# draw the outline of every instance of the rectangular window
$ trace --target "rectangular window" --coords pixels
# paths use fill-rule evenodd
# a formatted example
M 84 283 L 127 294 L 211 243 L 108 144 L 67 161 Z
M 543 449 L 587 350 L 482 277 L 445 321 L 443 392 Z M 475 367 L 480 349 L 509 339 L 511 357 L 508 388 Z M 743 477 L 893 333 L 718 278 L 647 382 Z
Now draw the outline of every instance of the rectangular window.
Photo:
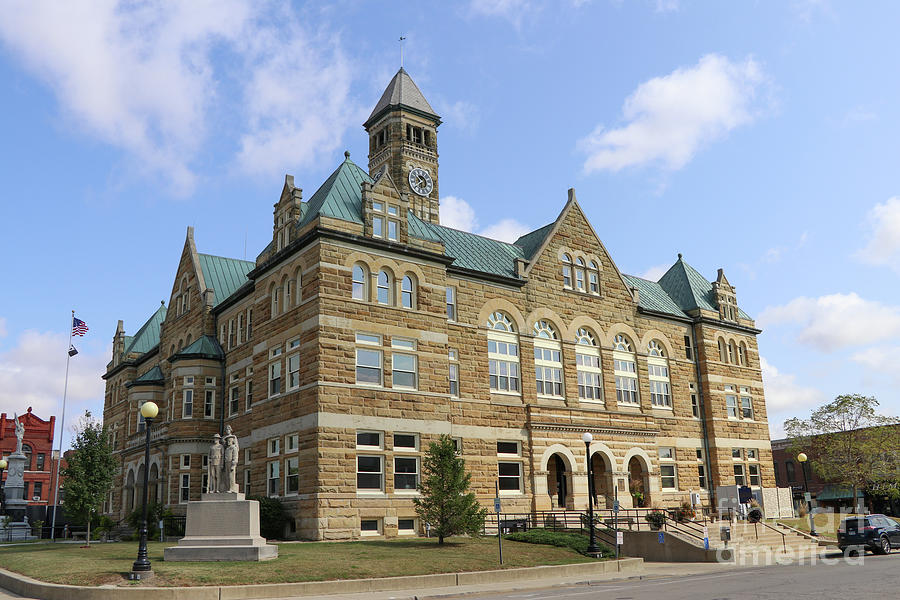
M 616 392 L 617 402 L 621 404 L 638 404 L 639 400 L 638 393 L 638 384 L 636 374 L 636 365 L 629 355 L 616 356 L 614 353 L 614 370 L 616 385 Z
M 290 434 L 285 437 L 285 453 L 296 452 L 299 446 L 299 434 Z
M 382 436 L 381 432 L 363 431 L 359 431 L 357 434 L 356 448 L 375 449 L 383 449 L 382 440 Z
M 240 344 L 245 340 L 244 333 L 244 313 L 239 313 L 237 320 L 237 343 Z
M 651 404 L 658 408 L 672 408 L 670 386 L 668 382 L 651 380 L 650 382 L 651 398 Z
M 180 480 L 180 502 L 183 503 L 190 501 L 190 474 L 182 474 Z
M 267 447 L 267 457 L 278 456 L 280 453 L 280 438 L 272 438 L 268 440 Z
M 494 391 L 509 392 L 519 392 L 518 344 L 506 341 L 488 340 L 490 390 Z M 515 357 L 515 361 L 509 359 Z
M 247 496 L 251 495 L 251 489 L 250 485 L 251 481 L 251 473 L 250 469 L 245 469 L 243 479 L 244 483 L 243 490 L 244 494 Z
M 701 464 L 697 466 L 698 469 L 699 487 L 705 489 L 707 485 L 706 480 L 705 465 Z
M 181 455 L 180 466 L 181 469 L 190 469 L 191 463 L 191 456 L 192 455 L 188 454 Z
M 33 493 L 33 497 L 39 500 L 41 499 L 43 482 L 37 480 L 34 484 Z
M 204 418 L 212 418 L 214 415 L 215 390 L 205 390 L 204 413 Z
M 393 442 L 394 450 L 411 451 L 418 451 L 418 438 L 417 434 L 394 433 L 393 438 Z
M 280 478 L 280 463 L 276 461 L 267 464 L 268 483 L 267 492 L 267 496 L 279 496 Z
M 521 463 L 515 462 L 510 462 L 498 461 L 498 483 L 500 491 L 508 491 L 522 492 L 522 467 Z
M 138 411 L 137 418 L 137 432 L 144 432 L 145 430 L 146 422 L 145 424 L 145 419 L 142 414 Z
M 229 411 L 229 415 L 235 415 L 239 410 L 239 387 L 235 386 L 230 389 Z
M 599 355 L 590 354 L 576 353 L 576 365 L 578 385 L 578 392 L 579 398 L 583 400 L 602 401 L 602 375 L 600 359 Z
M 245 403 L 246 405 L 245 410 L 249 411 L 251 408 L 253 400 L 253 380 L 248 380 L 246 384 L 246 394 Z
M 447 318 L 452 321 L 455 321 L 457 317 L 456 288 L 454 287 L 446 287 L 446 296 Z
M 357 489 L 364 491 L 381 491 L 383 488 L 383 457 L 379 456 L 357 456 Z
M 397 388 L 416 389 L 417 383 L 417 357 L 413 355 L 401 354 L 394 352 L 392 355 L 392 387 Z
M 758 458 L 758 454 L 757 449 L 752 448 L 748 448 L 746 451 L 746 455 L 748 460 L 757 460 Z
M 735 459 L 740 460 L 743 458 L 742 449 L 740 448 L 732 448 L 732 458 Z
M 399 518 L 398 521 L 398 535 L 415 535 L 416 531 L 415 520 L 414 518 Z
M 395 491 L 412 491 L 416 490 L 418 483 L 418 458 L 412 457 L 394 457 L 394 485 Z
M 234 319 L 230 319 L 228 325 L 229 332 L 228 337 L 228 347 L 231 348 L 236 345 L 236 336 L 235 323 Z
M 741 486 L 745 485 L 744 466 L 743 464 L 734 464 L 734 473 L 735 485 Z
M 375 350 L 360 348 L 356 348 L 356 384 L 382 386 L 382 352 L 379 350 Z
M 295 338 L 295 339 L 289 341 L 287 345 L 289 351 L 300 347 L 300 340 L 299 338 Z
M 380 521 L 377 519 L 362 519 L 360 522 L 360 532 L 361 536 L 375 536 L 380 535 L 381 531 L 380 526 Z
M 659 447 L 658 450 L 658 455 L 660 460 L 674 460 L 675 456 L 674 453 L 674 449 L 671 447 Z
M 298 354 L 289 356 L 287 360 L 288 364 L 288 389 L 293 389 L 299 387 L 299 382 L 300 358 Z
M 676 472 L 676 466 L 673 464 L 660 464 L 660 476 L 662 489 L 677 489 Z
M 252 317 L 253 315 L 252 308 L 247 309 L 247 340 L 251 339 L 252 335 Z
M 376 215 L 373 219 L 373 231 L 372 235 L 375 237 L 384 237 L 384 218 Z
M 726 404 L 727 414 L 728 418 L 738 418 L 737 397 L 733 395 L 726 394 Z
M 521 456 L 521 447 L 519 442 L 513 441 L 498 441 L 496 445 L 497 447 L 497 454 L 503 456 Z
M 685 358 L 688 360 L 692 360 L 692 349 L 691 340 L 689 336 L 685 335 L 684 338 L 684 346 Z
M 741 414 L 743 419 L 747 419 L 752 420 L 754 416 L 752 405 L 752 398 L 745 396 L 741 396 Z
M 759 486 L 761 478 L 760 477 L 759 464 L 750 464 L 748 466 L 749 484 L 752 486 Z
M 281 393 L 281 362 L 276 362 L 269 365 L 269 396 L 271 397 Z
M 201 485 L 201 494 L 205 494 L 208 493 L 208 474 L 209 473 L 205 472 L 202 474 Z
M 36 471 L 43 471 L 45 463 L 45 453 L 38 453 L 36 457 Z
M 285 495 L 294 495 L 298 493 L 299 489 L 299 459 L 295 457 L 285 460 Z
M 455 350 L 449 350 L 449 357 L 450 362 L 449 367 L 449 387 L 450 395 L 454 397 L 459 397 L 459 366 L 457 362 L 458 358 Z
M 193 414 L 193 389 L 186 389 L 183 393 L 183 418 L 191 418 Z
M 700 409 L 699 405 L 698 396 L 695 392 L 695 385 L 692 383 L 689 384 L 690 392 L 690 396 L 692 412 L 693 417 L 698 418 L 700 417 Z
M 388 220 L 387 239 L 393 241 L 397 241 L 398 237 L 399 223 L 394 220 Z
M 561 359 L 561 352 L 555 349 L 535 347 L 534 351 L 536 367 L 535 366 L 537 394 L 541 395 L 556 396 L 558 397 L 563 395 Z

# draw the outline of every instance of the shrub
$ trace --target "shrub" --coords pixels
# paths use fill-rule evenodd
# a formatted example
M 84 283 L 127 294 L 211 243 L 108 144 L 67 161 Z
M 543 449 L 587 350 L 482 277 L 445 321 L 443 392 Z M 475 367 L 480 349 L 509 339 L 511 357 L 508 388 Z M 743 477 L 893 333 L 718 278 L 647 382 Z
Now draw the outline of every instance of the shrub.
M 98 519 L 97 525 L 92 528 L 91 536 L 93 540 L 100 539 L 102 535 L 107 534 L 116 526 L 116 522 L 108 516 L 102 515 Z M 149 507 L 148 508 L 148 519 L 149 517 Z M 137 519 L 141 519 L 139 515 Z M 148 524 L 148 532 L 149 530 L 149 522 Z
M 517 532 L 506 535 L 506 539 L 514 541 L 568 548 L 581 554 L 586 554 L 589 543 L 589 539 L 587 535 L 581 533 L 561 531 L 553 531 L 545 529 L 536 528 L 521 532 Z M 614 552 L 603 543 L 597 543 L 603 557 L 613 556 Z
M 687 502 L 683 502 L 680 507 L 675 510 L 675 517 L 676 521 L 681 522 L 693 519 L 695 516 L 695 512 L 692 506 Z
M 157 539 L 159 536 L 159 529 L 158 524 L 161 519 L 172 514 L 162 503 L 149 503 L 147 509 L 147 521 L 148 539 Z M 138 507 L 127 516 L 126 521 L 135 531 L 135 535 L 139 536 L 142 517 L 142 508 Z M 114 523 L 107 529 L 107 533 L 115 524 Z
M 664 524 L 666 520 L 667 516 L 665 512 L 659 509 L 653 509 L 647 513 L 646 520 L 652 527 L 661 528 Z
M 281 501 L 276 498 L 272 498 L 264 496 L 251 496 L 247 498 L 259 502 L 260 518 L 260 535 L 268 539 L 283 539 L 285 526 L 288 522 L 288 516 Z

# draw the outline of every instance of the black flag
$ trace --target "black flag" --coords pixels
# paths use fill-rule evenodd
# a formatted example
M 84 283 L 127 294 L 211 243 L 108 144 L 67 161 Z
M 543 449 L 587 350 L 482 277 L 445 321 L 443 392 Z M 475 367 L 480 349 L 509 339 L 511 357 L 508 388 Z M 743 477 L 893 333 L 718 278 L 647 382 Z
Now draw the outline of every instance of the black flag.
M 68 355 L 71 357 L 77 355 L 78 353 L 77 349 L 73 346 L 75 345 L 70 345 L 70 347 L 68 351 Z

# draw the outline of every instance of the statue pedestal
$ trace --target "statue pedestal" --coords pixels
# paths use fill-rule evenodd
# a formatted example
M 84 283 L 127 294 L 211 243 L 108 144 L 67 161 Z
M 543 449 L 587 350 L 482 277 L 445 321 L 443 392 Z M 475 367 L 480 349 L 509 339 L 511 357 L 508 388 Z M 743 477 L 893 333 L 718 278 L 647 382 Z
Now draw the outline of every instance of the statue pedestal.
M 268 544 L 259 534 L 259 502 L 245 499 L 243 493 L 213 493 L 202 495 L 202 501 L 188 502 L 185 535 L 177 545 L 164 550 L 164 561 L 258 561 L 278 558 L 278 546 Z
M 9 516 L 12 522 L 23 522 L 26 512 L 26 508 L 28 504 L 28 499 L 24 497 L 24 474 L 27 457 L 20 452 L 16 452 L 6 457 L 7 463 L 7 477 L 4 485 L 6 514 Z

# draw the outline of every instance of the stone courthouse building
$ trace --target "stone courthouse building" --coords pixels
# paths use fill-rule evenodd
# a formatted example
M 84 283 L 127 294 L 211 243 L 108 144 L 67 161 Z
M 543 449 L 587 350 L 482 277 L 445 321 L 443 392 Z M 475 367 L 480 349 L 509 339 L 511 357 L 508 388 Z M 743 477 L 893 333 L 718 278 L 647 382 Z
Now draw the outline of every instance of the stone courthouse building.
M 693 491 L 709 506 L 718 485 L 774 486 L 772 460 L 754 321 L 739 308 L 735 289 L 721 272 L 710 282 L 680 256 L 657 283 L 621 273 L 571 191 L 555 220 L 509 244 L 439 225 L 438 116 L 403 68 L 393 78 L 364 125 L 370 141 L 367 170 L 346 158 L 308 199 L 289 174 L 274 208 L 272 241 L 253 262 L 199 253 L 189 227 L 167 306 L 163 305 L 131 336 L 119 322 L 106 375 L 105 419 L 121 464 L 121 478 L 105 509 L 118 518 L 138 506 L 145 467 L 149 469 L 150 498 L 182 512 L 187 501 L 198 500 L 205 484 L 205 458 L 212 435 L 230 424 L 240 441 L 239 480 L 247 494 L 279 497 L 292 516 L 290 534 L 311 539 L 414 535 L 424 530 L 412 507 L 425 449 L 442 433 L 454 437 L 481 502 L 490 506 L 497 483 L 505 512 L 559 509 L 584 510 L 588 503 L 587 459 L 582 433 L 592 432 L 591 457 L 599 506 L 611 505 L 615 485 L 622 505 L 671 506 L 687 501 Z M 161 406 L 153 428 L 150 466 L 143 465 L 143 426 L 138 407 L 149 399 Z

